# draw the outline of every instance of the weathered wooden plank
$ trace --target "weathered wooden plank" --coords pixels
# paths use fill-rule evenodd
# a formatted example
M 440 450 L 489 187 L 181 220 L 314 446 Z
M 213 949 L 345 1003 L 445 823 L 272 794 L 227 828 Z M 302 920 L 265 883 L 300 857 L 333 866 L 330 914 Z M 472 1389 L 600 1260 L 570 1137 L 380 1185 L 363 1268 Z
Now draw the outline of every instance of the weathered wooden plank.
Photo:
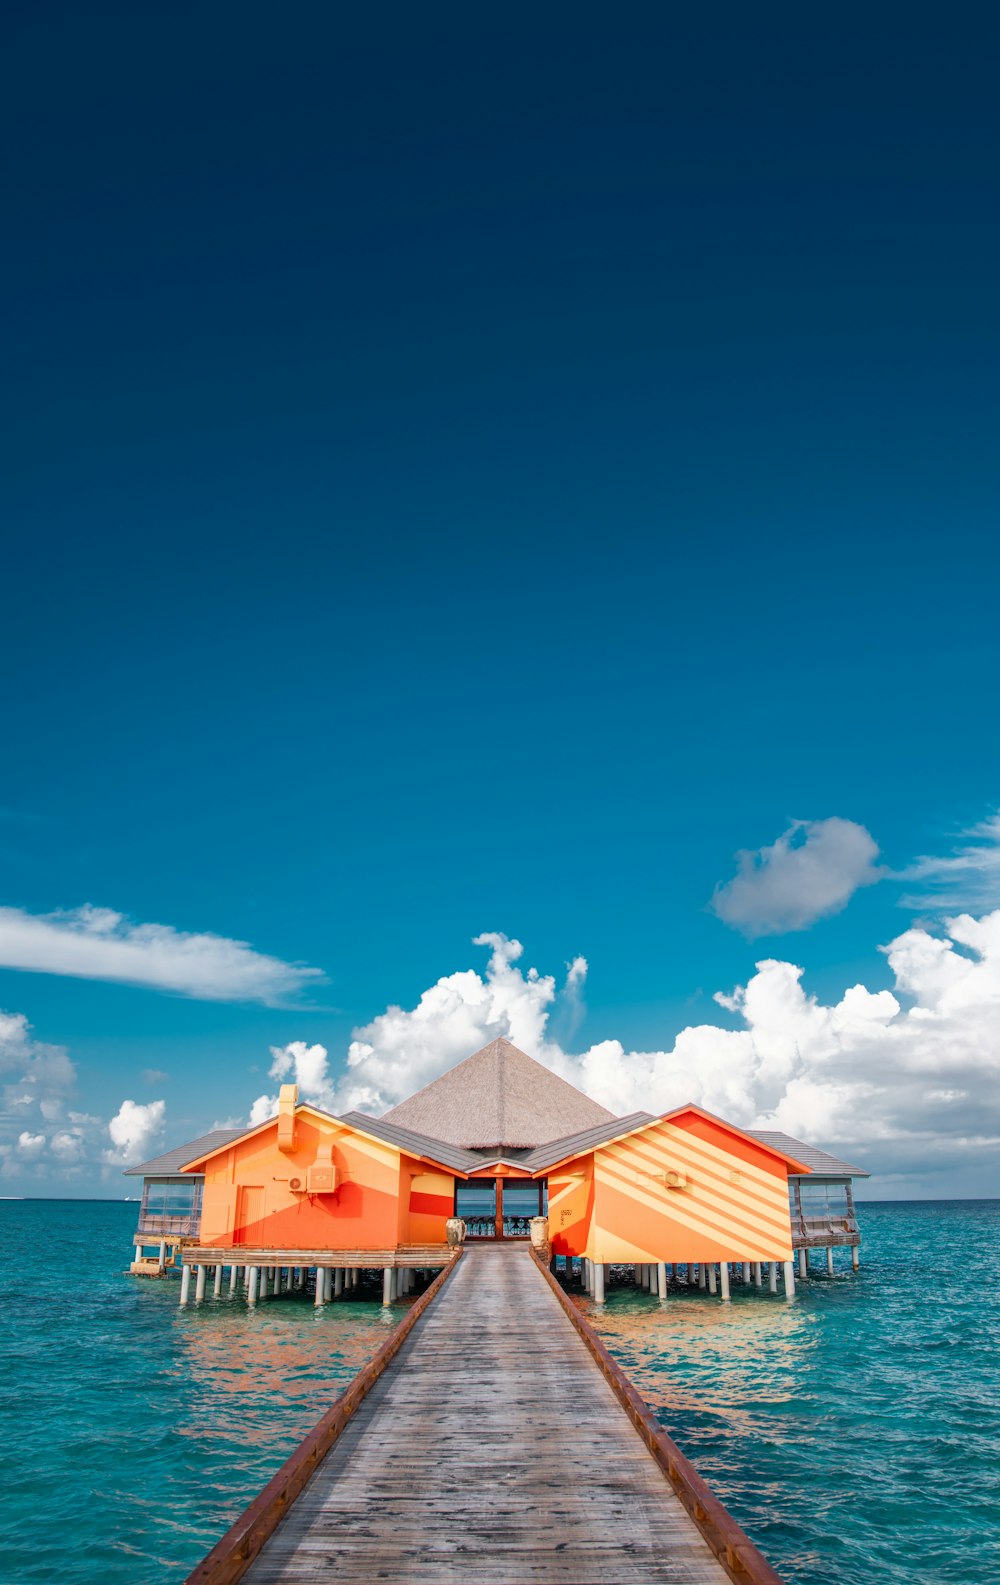
M 312 1585 L 321 1580 L 345 1585 L 482 1585 L 724 1585 L 732 1576 L 724 1570 L 610 1391 L 608 1384 L 524 1246 L 469 1249 L 445 1287 L 423 1316 L 245 1575 L 247 1585 Z
M 356 1266 L 363 1269 L 391 1267 L 410 1268 L 428 1268 L 446 1266 L 455 1258 L 456 1251 L 448 1245 L 404 1245 L 380 1250 L 364 1249 L 295 1249 L 265 1248 L 245 1245 L 221 1247 L 215 1246 L 186 1245 L 183 1250 L 183 1263 L 189 1265 L 206 1264 L 309 1267 L 313 1266 L 336 1267 Z

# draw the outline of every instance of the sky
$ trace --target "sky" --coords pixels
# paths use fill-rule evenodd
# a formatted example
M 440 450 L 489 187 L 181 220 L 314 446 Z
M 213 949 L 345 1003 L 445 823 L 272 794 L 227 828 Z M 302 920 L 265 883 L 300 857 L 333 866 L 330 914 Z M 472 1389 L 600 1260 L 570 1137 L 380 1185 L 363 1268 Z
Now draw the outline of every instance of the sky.
M 997 20 L 982 6 L 935 13 L 716 8 L 709 17 L 651 5 L 533 9 L 217 5 L 203 9 L 54 4 L 11 8 L 0 70 L 4 319 L 0 404 L 0 1193 L 116 1196 L 133 1191 L 121 1168 L 219 1124 L 264 1115 L 280 1081 L 330 1106 L 383 1108 L 501 1033 L 621 1113 L 696 1101 L 744 1126 L 781 1126 L 871 1170 L 871 1198 L 1000 1195 L 1000 753 L 997 729 L 997 456 L 1000 242 Z

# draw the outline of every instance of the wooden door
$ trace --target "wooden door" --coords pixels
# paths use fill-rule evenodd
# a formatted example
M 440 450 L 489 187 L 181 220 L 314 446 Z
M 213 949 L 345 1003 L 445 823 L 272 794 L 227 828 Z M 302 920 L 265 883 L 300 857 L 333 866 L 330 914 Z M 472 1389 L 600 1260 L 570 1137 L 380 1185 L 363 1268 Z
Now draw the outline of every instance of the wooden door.
M 252 1246 L 259 1245 L 263 1237 L 265 1191 L 263 1186 L 242 1185 L 238 1187 L 234 1235 L 234 1243 Z

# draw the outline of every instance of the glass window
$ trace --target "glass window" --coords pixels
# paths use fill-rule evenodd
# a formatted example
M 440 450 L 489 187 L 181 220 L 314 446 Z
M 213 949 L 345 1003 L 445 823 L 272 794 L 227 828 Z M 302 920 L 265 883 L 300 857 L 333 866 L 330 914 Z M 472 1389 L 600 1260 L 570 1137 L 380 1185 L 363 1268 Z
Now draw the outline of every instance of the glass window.
M 496 1192 L 495 1181 L 483 1179 L 456 1183 L 456 1214 L 466 1220 L 485 1217 L 496 1217 Z
M 143 1209 L 147 1215 L 175 1217 L 190 1216 L 200 1209 L 202 1184 L 200 1180 L 146 1180 Z
M 534 1181 L 504 1181 L 503 1192 L 503 1205 L 505 1216 L 530 1217 L 539 1215 L 539 1184 Z
M 806 1180 L 801 1183 L 801 1200 L 803 1216 L 810 1219 L 825 1219 L 831 1216 L 843 1217 L 848 1214 L 847 1186 L 845 1182 L 810 1182 Z

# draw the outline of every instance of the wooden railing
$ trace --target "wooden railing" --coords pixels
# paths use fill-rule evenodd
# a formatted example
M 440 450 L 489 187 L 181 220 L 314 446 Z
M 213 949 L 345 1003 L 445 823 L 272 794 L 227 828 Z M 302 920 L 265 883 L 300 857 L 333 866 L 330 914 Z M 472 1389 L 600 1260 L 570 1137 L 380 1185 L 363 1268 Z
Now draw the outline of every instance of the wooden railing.
M 164 1237 L 197 1237 L 200 1230 L 200 1212 L 195 1214 L 173 1215 L 141 1212 L 137 1228 L 137 1233 L 153 1239 Z
M 532 1250 L 537 1264 L 619 1401 L 669 1481 L 671 1487 L 736 1585 L 784 1585 L 779 1576 L 750 1540 L 681 1451 L 666 1434 L 647 1405 L 579 1309 L 549 1270 L 544 1251 Z
M 301 1493 L 362 1402 L 398 1352 L 415 1323 L 446 1282 L 459 1261 L 457 1256 L 411 1306 L 370 1361 L 365 1365 L 256 1498 L 190 1575 L 184 1585 L 233 1585 L 246 1572 L 297 1496 Z

